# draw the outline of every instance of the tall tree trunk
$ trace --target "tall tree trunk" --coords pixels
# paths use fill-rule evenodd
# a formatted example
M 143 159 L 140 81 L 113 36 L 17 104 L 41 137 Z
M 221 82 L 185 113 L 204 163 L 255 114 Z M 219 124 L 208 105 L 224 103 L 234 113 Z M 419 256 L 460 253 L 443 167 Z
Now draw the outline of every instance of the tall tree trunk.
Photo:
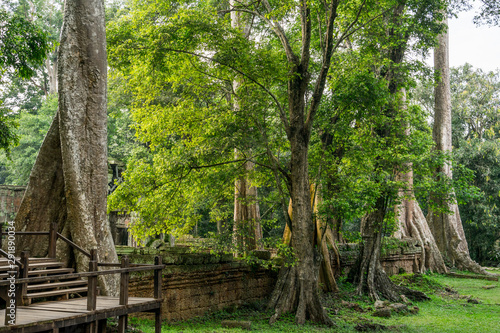
M 413 176 L 412 163 L 405 164 L 406 172 L 398 175 L 399 179 L 407 184 L 405 189 L 400 189 L 399 196 L 401 203 L 395 207 L 398 224 L 398 228 L 393 236 L 400 239 L 412 238 L 410 239 L 416 239 L 422 250 L 421 258 L 419 263 L 415 263 L 419 272 L 422 273 L 428 271 L 440 273 L 445 273 L 447 270 L 444 261 L 423 213 L 414 195 L 413 188 Z M 406 108 L 406 95 L 404 90 L 402 100 L 403 104 L 402 108 Z M 410 136 L 410 131 L 408 126 L 406 126 L 405 135 Z
M 468 247 L 459 213 L 458 204 L 450 202 L 445 202 L 440 198 L 432 198 L 448 207 L 452 214 L 440 213 L 429 211 L 427 219 L 437 244 L 444 258 L 450 261 L 451 265 L 463 270 L 468 270 L 479 273 L 486 274 L 484 269 L 470 258 Z M 440 78 L 435 87 L 435 112 L 434 119 L 433 136 L 436 146 L 439 151 L 452 153 L 451 104 L 450 79 L 449 64 L 449 36 L 447 31 L 438 36 L 438 45 L 434 51 L 434 64 L 436 75 Z M 445 177 L 452 178 L 452 171 L 450 165 L 447 163 L 437 171 Z M 447 26 L 448 19 L 446 17 L 443 23 Z
M 293 218 L 290 222 L 291 242 L 296 259 L 295 265 L 291 267 L 283 267 L 272 295 L 268 307 L 274 309 L 274 313 L 269 322 L 274 323 L 284 312 L 295 312 L 295 320 L 297 324 L 303 324 L 306 319 L 329 325 L 334 325 L 332 321 L 321 304 L 318 289 L 318 276 L 321 259 L 321 253 L 314 247 L 315 227 L 313 220 L 311 202 L 308 166 L 308 153 L 312 126 L 324 92 L 333 54 L 335 50 L 334 35 L 335 23 L 339 2 L 334 0 L 327 6 L 326 21 L 326 31 L 324 35 L 324 48 L 321 67 L 315 82 L 310 101 L 306 111 L 306 95 L 310 81 L 309 69 L 311 56 L 311 34 L 312 30 L 311 5 L 307 0 L 300 1 L 297 8 L 300 12 L 302 31 L 300 56 L 295 54 L 286 34 L 276 18 L 268 0 L 262 2 L 273 22 L 271 27 L 277 34 L 285 52 L 288 64 L 287 93 L 288 113 L 278 104 L 281 122 L 285 129 L 290 148 L 290 171 L 286 173 L 286 179 L 292 203 Z
M 318 292 L 318 275 L 321 262 L 321 253 L 313 246 L 315 227 L 313 223 L 307 158 L 308 154 L 308 138 L 301 135 L 302 131 L 298 128 L 290 140 L 291 146 L 291 176 L 292 190 L 291 197 L 293 213 L 292 221 L 293 227 L 291 234 L 291 242 L 297 261 L 293 267 L 283 267 L 279 275 L 277 284 L 267 307 L 275 309 L 275 313 L 269 321 L 273 324 L 282 313 L 296 311 L 296 324 L 303 324 L 307 319 L 326 324 L 333 324 L 321 305 Z M 303 100 L 291 107 L 304 108 Z
M 335 278 L 336 276 L 340 276 L 340 271 L 334 272 L 331 262 L 332 258 L 336 263 L 336 267 L 340 269 L 340 254 L 334 239 L 334 235 L 331 228 L 327 223 L 325 219 L 320 216 L 318 208 L 323 203 L 323 198 L 320 186 L 312 186 L 312 195 L 314 195 L 314 201 L 312 205 L 313 206 L 315 229 L 315 243 L 321 254 L 321 259 L 318 283 L 323 290 L 327 292 L 338 292 L 338 287 Z M 330 247 L 333 253 L 331 255 L 329 249 Z
M 47 57 L 46 61 L 45 62 L 45 66 L 47 71 L 48 79 L 48 92 L 49 94 L 53 94 L 57 93 L 57 85 L 58 87 L 57 80 L 57 57 L 53 64 L 52 62 L 51 64 L 50 57 Z
M 247 253 L 256 249 L 262 249 L 262 228 L 260 222 L 260 212 L 256 187 L 252 185 L 249 178 L 255 166 L 253 162 L 247 161 L 244 165 L 244 174 L 235 181 L 234 212 L 233 238 L 238 252 Z M 235 150 L 235 158 L 239 159 L 239 152 Z
M 255 167 L 254 163 L 250 161 L 246 161 L 243 168 L 244 172 L 235 182 L 234 211 L 234 219 L 233 236 L 234 242 L 238 250 L 235 254 L 238 252 L 247 253 L 253 250 L 263 248 L 261 243 L 262 237 L 262 228 L 260 222 L 260 212 L 257 193 L 257 187 L 252 185 L 250 177 Z M 251 21 L 243 15 L 249 16 L 238 11 L 231 11 L 231 26 L 236 29 L 239 29 L 244 36 L 248 38 L 251 28 Z M 237 79 L 233 83 L 233 90 L 235 94 L 233 100 L 233 108 L 235 112 L 239 112 L 240 108 L 237 94 L 241 84 Z M 230 6 L 240 5 L 245 4 L 245 1 L 237 0 L 230 0 Z M 240 159 L 242 154 L 235 148 L 235 159 Z
M 417 266 L 418 271 L 421 273 L 428 271 L 439 273 L 444 273 L 448 271 L 445 265 L 441 254 L 424 215 L 418 203 L 412 195 L 411 197 L 403 200 L 401 204 L 396 207 L 396 212 L 398 215 L 398 229 L 395 233 L 394 237 L 401 239 L 416 239 L 422 250 L 421 259 Z
M 380 263 L 380 255 L 382 239 L 385 226 L 386 211 L 391 203 L 393 194 L 388 191 L 383 191 L 377 199 L 373 211 L 362 219 L 361 230 L 362 241 L 359 255 L 356 263 L 349 273 L 350 280 L 357 284 L 357 291 L 360 295 L 366 292 L 370 298 L 375 300 L 382 297 L 392 301 L 399 301 L 403 295 L 416 300 L 429 299 L 425 294 L 392 283 Z M 408 40 L 397 31 L 392 27 L 387 30 L 387 35 L 391 37 L 396 36 L 400 41 L 390 49 L 386 58 L 392 63 L 381 75 L 387 80 L 389 92 L 393 95 L 394 101 L 386 106 L 385 113 L 388 119 L 387 123 L 379 125 L 374 131 L 382 142 L 393 134 L 394 129 L 389 122 L 394 122 L 397 114 L 405 110 L 405 97 L 403 88 L 401 84 L 401 73 L 398 68 L 403 61 Z M 405 4 L 401 2 L 394 10 L 391 17 L 387 17 L 395 27 L 399 24 L 405 11 Z M 397 174 L 392 174 L 392 181 Z
M 106 83 L 107 67 L 104 16 L 104 3 L 100 0 L 78 0 L 65 2 L 64 19 L 58 56 L 59 111 L 42 146 L 31 175 L 27 191 L 22 203 L 21 212 L 16 218 L 16 224 L 19 229 L 34 230 L 48 230 L 49 224 L 55 215 L 60 222 L 59 229 L 67 233 L 74 242 L 87 249 L 97 248 L 98 260 L 106 262 L 118 262 L 106 214 L 107 184 L 107 140 Z M 102 291 L 114 296 L 118 291 L 118 279 L 112 275 L 100 280 Z M 73 252 L 77 271 L 85 271 L 88 267 L 88 258 L 77 252 Z M 28 248 L 34 252 L 41 250 L 38 244 L 27 244 Z M 45 207 L 40 205 L 41 199 L 51 206 Z M 37 187 L 44 184 L 48 186 Z

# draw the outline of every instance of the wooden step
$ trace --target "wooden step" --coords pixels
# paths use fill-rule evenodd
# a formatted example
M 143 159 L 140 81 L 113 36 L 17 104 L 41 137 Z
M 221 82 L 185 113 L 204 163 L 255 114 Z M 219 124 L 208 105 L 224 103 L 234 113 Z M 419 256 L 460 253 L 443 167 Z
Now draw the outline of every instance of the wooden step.
M 38 258 L 32 257 L 34 258 L 29 258 L 29 261 L 32 262 L 43 262 L 52 261 L 56 261 L 56 259 L 52 258 Z M 0 265 L 3 265 L 8 262 L 8 259 L 4 257 L 0 257 Z M 20 261 L 20 257 L 16 257 L 17 260 Z
M 48 291 L 33 293 L 29 293 L 24 297 L 28 299 L 48 297 L 62 295 L 67 295 L 76 293 L 80 293 L 87 292 L 89 288 L 85 287 L 81 287 L 79 288 L 73 288 L 57 290 L 52 291 Z
M 29 273 L 28 277 L 48 275 L 50 275 L 48 276 L 58 274 L 57 278 L 54 278 L 54 280 L 62 280 L 75 279 L 75 276 L 74 276 L 67 278 L 64 277 L 64 274 L 72 273 L 75 269 L 63 268 L 59 268 L 57 269 L 43 270 L 39 270 L 29 271 Z M 0 273 L 0 280 L 5 280 L 6 278 L 10 277 L 10 273 Z M 59 274 L 61 275 L 63 276 L 59 276 Z
M 64 265 L 64 263 L 55 261 L 48 261 L 44 262 L 34 262 L 36 263 L 29 262 L 29 268 L 30 270 L 35 269 L 51 267 L 63 267 Z M 0 266 L 0 271 L 9 271 L 11 268 L 10 264 L 9 266 Z
M 41 290 L 58 288 L 63 287 L 85 286 L 89 283 L 85 280 L 75 280 L 73 281 L 69 281 L 52 283 L 48 283 L 32 285 L 28 285 L 27 289 L 28 291 L 35 290 Z

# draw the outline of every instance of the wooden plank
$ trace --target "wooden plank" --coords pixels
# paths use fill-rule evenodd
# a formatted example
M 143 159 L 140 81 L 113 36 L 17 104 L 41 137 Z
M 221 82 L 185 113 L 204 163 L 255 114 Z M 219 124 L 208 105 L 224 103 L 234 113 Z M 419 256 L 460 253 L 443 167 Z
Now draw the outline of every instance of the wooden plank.
M 89 288 L 85 287 L 81 287 L 79 288 L 72 288 L 57 290 L 50 291 L 46 291 L 34 293 L 29 293 L 23 297 L 30 298 L 38 298 L 55 296 L 68 294 L 77 293 L 87 292 Z
M 29 268 L 32 269 L 36 268 L 55 267 L 63 267 L 65 263 L 54 261 L 37 262 L 33 263 L 31 261 L 31 259 L 28 260 L 30 261 Z M 8 266 L 0 266 L 0 271 L 3 270 L 10 270 L 10 265 L 6 265 Z
M 127 272 L 123 272 L 122 274 L 121 272 L 120 287 L 120 305 L 127 305 L 128 301 L 128 293 L 129 277 L 129 273 Z M 124 255 L 121 260 L 121 267 L 123 268 L 127 268 L 129 264 L 129 259 L 127 255 Z
M 21 254 L 21 262 L 23 266 L 20 272 L 19 278 L 27 278 L 29 273 L 29 268 L 30 264 L 29 259 L 29 252 L 27 251 L 22 251 Z M 24 305 L 25 300 L 22 298 L 26 295 L 27 291 L 27 283 L 22 283 L 24 284 L 21 284 L 19 289 L 21 298 L 21 303 L 23 303 L 19 305 Z
M 83 254 L 90 258 L 91 258 L 91 254 L 73 242 L 59 233 L 57 233 L 57 236 L 69 245 L 78 250 Z
M 70 273 L 74 272 L 74 269 L 72 268 L 59 268 L 55 269 L 51 269 L 37 270 L 30 271 L 29 270 L 28 275 L 34 275 L 51 274 Z
M 39 303 L 34 306 L 20 307 L 19 320 L 18 325 L 8 327 L 4 326 L 0 326 L 0 332 L 7 330 L 12 333 L 16 332 L 25 333 L 45 331 L 49 331 L 55 328 L 60 328 L 74 325 L 87 324 L 94 321 L 104 320 L 113 316 L 123 316 L 133 312 L 152 311 L 160 310 L 161 302 L 150 298 L 131 298 L 131 303 L 138 303 L 125 306 L 118 305 L 120 299 L 109 297 L 99 297 L 98 303 L 105 303 L 112 306 L 104 309 L 93 312 L 71 313 L 67 312 L 38 309 L 40 307 L 59 305 L 63 306 L 79 304 L 84 308 L 86 303 L 79 299 L 74 299 L 66 301 Z
M 107 320 L 105 319 L 103 320 L 99 320 L 98 323 L 98 333 L 106 333 L 107 331 Z

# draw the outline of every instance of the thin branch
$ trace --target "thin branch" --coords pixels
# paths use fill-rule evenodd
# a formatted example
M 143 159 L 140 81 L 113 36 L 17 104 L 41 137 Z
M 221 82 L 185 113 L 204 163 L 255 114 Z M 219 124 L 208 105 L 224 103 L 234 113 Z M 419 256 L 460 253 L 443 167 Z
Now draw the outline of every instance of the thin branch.
M 343 34 L 338 41 L 335 47 L 336 48 L 339 46 L 341 42 L 352 35 L 356 32 L 363 28 L 378 18 L 382 16 L 391 10 L 393 9 L 391 8 L 389 9 L 384 11 L 380 14 L 373 17 L 363 24 L 352 30 L 348 33 L 347 34 Z
M 204 71 L 202 69 L 198 68 L 196 64 L 190 59 L 189 60 L 189 61 L 191 65 L 194 69 L 200 73 L 212 78 L 214 78 L 214 79 L 227 82 L 232 83 L 232 81 L 228 79 L 224 78 L 221 78 Z
M 310 131 L 315 114 L 319 106 L 323 93 L 326 84 L 326 80 L 328 72 L 330 67 L 332 55 L 334 50 L 333 43 L 333 39 L 334 23 L 337 16 L 337 8 L 340 0 L 332 0 L 330 8 L 330 13 L 329 18 L 327 24 L 327 28 L 325 42 L 326 45 L 325 50 L 323 57 L 323 62 L 318 79 L 317 79 L 313 94 L 311 103 L 306 117 L 305 127 L 310 134 Z
M 297 63 L 298 61 L 297 54 L 296 56 L 292 49 L 289 41 L 283 29 L 279 23 L 274 17 L 272 21 L 272 22 L 266 18 L 265 17 L 266 22 L 271 25 L 275 32 L 278 36 L 286 53 L 288 61 L 292 63 Z M 270 15 L 272 12 L 272 8 L 269 3 L 268 0 L 263 0 L 262 2 L 266 8 L 266 9 Z
M 319 10 L 317 14 L 318 24 L 318 32 L 320 44 L 320 47 L 324 55 L 325 50 L 325 46 L 323 41 L 322 34 L 321 20 Z
M 307 72 L 309 65 L 310 55 L 311 33 L 311 20 L 310 9 L 307 3 L 307 0 L 302 0 L 300 5 L 301 9 L 301 16 L 302 38 L 301 63 L 304 72 Z
M 222 162 L 208 165 L 194 165 L 196 166 L 190 165 L 189 168 L 192 169 L 196 170 L 198 169 L 209 168 L 219 166 L 236 163 L 241 162 L 246 162 L 250 160 L 246 158 L 243 159 L 240 159 Z
M 282 106 L 276 96 L 268 89 L 265 86 L 249 75 L 233 66 L 219 61 L 213 58 L 188 51 L 169 48 L 161 48 L 161 50 L 187 54 L 208 60 L 221 65 L 229 68 L 241 75 L 245 77 L 257 85 L 261 88 L 273 99 L 275 103 L 278 108 L 280 117 L 287 131 L 289 127 L 288 120 L 286 114 Z

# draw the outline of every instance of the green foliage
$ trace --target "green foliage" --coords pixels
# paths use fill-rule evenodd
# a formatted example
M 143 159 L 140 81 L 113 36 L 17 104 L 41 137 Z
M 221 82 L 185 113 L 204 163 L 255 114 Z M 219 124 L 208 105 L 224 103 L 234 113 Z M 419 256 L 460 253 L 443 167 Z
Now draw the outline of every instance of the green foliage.
M 466 64 L 457 68 L 452 68 L 450 75 L 452 99 L 452 108 L 453 144 L 455 148 L 459 148 L 462 142 L 476 138 L 482 140 L 491 140 L 499 137 L 500 129 L 500 71 L 486 73 L 479 69 L 474 69 L 470 64 Z
M 18 145 L 12 148 L 10 154 L 4 153 L 0 153 L 0 184 L 23 185 L 27 184 L 32 167 L 38 154 L 39 149 L 48 130 L 55 114 L 57 110 L 57 96 L 53 95 L 49 95 L 35 115 L 23 111 L 18 118 L 19 126 L 17 133 L 19 140 Z
M 35 68 L 41 65 L 47 54 L 50 49 L 50 46 L 47 40 L 47 34 L 41 28 L 17 13 L 12 14 L 2 9 L 0 12 L 0 69 L 2 72 L 8 69 L 14 70 L 17 75 L 23 78 L 27 79 L 31 77 L 35 74 Z
M 3 85 L 10 81 L 4 77 L 5 73 L 9 73 L 13 78 L 29 79 L 34 76 L 38 67 L 42 65 L 44 60 L 51 49 L 46 31 L 23 15 L 15 11 L 7 11 L 5 8 L 0 9 L 0 84 Z M 19 139 L 14 131 L 16 128 L 16 121 L 12 119 L 16 110 L 12 110 L 6 106 L 3 96 L 0 100 L 0 149 L 5 150 L 8 155 L 11 146 L 17 144 Z
M 201 220 L 206 209 L 215 210 L 211 216 L 226 216 L 232 209 L 233 182 L 241 174 L 243 163 L 249 158 L 263 165 L 268 164 L 265 148 L 274 150 L 283 146 L 283 134 L 276 131 L 276 119 L 272 114 L 270 94 L 255 87 L 256 81 L 271 83 L 279 79 L 275 75 L 284 75 L 277 62 L 274 50 L 247 40 L 230 27 L 227 17 L 222 20 L 216 9 L 203 2 L 186 8 L 173 3 L 140 5 L 132 4 L 130 12 L 116 15 L 117 19 L 108 26 L 110 63 L 120 70 L 132 97 L 131 113 L 137 136 L 150 150 L 150 155 L 131 159 L 127 167 L 126 180 L 109 200 L 111 208 L 133 210 L 139 213 L 144 223 L 134 229 L 141 236 L 162 232 L 185 233 Z M 270 181 L 271 175 L 259 169 L 251 176 L 256 185 Z M 237 92 L 231 92 L 232 82 L 241 74 L 245 79 Z M 157 26 L 152 24 L 158 12 L 169 18 L 167 23 Z M 231 99 L 235 98 L 234 93 L 238 96 L 241 112 L 233 112 Z M 234 160 L 234 150 L 251 153 Z M 205 55 L 203 49 L 210 50 L 214 55 Z
M 451 184 L 441 179 L 439 183 L 432 170 L 446 161 L 446 157 L 434 152 L 430 128 L 427 123 L 428 114 L 420 107 L 405 102 L 405 90 L 411 89 L 415 84 L 413 77 L 421 68 L 421 64 L 402 57 L 405 52 L 416 51 L 424 53 L 435 44 L 434 38 L 441 30 L 439 8 L 439 2 L 408 2 L 401 15 L 397 16 L 392 12 L 382 14 L 382 19 L 376 21 L 361 33 L 355 41 L 360 48 L 337 53 L 331 72 L 333 79 L 329 81 L 329 94 L 325 97 L 317 118 L 318 131 L 313 139 L 313 147 L 311 163 L 321 183 L 324 200 L 319 210 L 320 214 L 342 221 L 344 233 L 349 232 L 346 238 L 357 239 L 354 229 L 346 225 L 357 221 L 375 208 L 378 199 L 384 196 L 388 207 L 394 206 L 401 199 L 398 195 L 399 191 L 408 189 L 408 183 L 398 176 L 412 169 L 417 180 L 412 188 L 418 196 L 424 196 L 431 190 L 439 189 L 443 196 L 449 196 Z M 393 210 L 387 209 L 385 215 L 385 233 L 390 234 L 395 225 L 395 215 Z M 409 43 L 410 38 L 415 38 L 416 43 Z
M 294 52 L 300 54 L 300 23 L 297 19 L 295 2 L 271 3 L 275 11 L 265 17 L 254 17 L 252 27 L 255 37 L 247 38 L 231 26 L 226 4 L 209 1 L 167 1 L 160 3 L 152 1 L 131 1 L 122 9 L 115 7 L 109 12 L 108 47 L 112 76 L 124 85 L 131 102 L 129 110 L 137 137 L 147 148 L 144 155 L 129 158 L 125 181 L 109 199 L 109 208 L 137 211 L 143 220 L 132 229 L 140 237 L 162 232 L 185 233 L 208 215 L 230 219 L 234 180 L 240 176 L 244 160 L 252 160 L 257 166 L 250 177 L 255 184 L 268 190 L 262 202 L 272 208 L 273 220 L 280 219 L 279 206 L 288 203 L 290 150 L 283 123 L 282 109 L 286 109 L 288 68 L 280 40 L 269 29 L 266 19 L 272 17 L 286 21 L 286 34 Z M 428 165 L 432 143 L 424 112 L 412 106 L 400 112 L 402 95 L 394 92 L 394 84 L 401 88 L 412 86 L 411 76 L 419 64 L 393 60 L 395 50 L 425 51 L 434 45 L 434 36 L 441 30 L 439 9 L 440 1 L 408 1 L 403 17 L 396 19 L 392 12 L 397 2 L 389 0 L 381 2 L 367 1 L 360 12 L 358 2 L 342 2 L 339 7 L 335 34 L 339 37 L 358 14 L 358 30 L 350 36 L 356 47 L 338 51 L 334 56 L 325 94 L 313 126 L 310 157 L 311 182 L 322 185 L 325 201 L 320 208 L 320 214 L 352 222 L 373 209 L 375 201 L 383 194 L 396 199 L 398 190 L 407 185 L 395 178 L 395 171 L 403 172 L 411 162 L 417 174 L 422 174 L 422 187 L 433 187 Z M 318 76 L 323 45 L 320 38 L 312 37 L 311 77 Z M 318 2 L 311 2 L 312 29 L 320 31 L 325 8 Z M 245 9 L 261 12 L 260 2 L 255 2 Z M 411 135 L 402 135 L 407 123 Z M 324 142 L 325 135 L 330 137 L 328 145 Z M 244 156 L 235 158 L 235 150 Z M 386 218 L 394 221 L 394 213 Z
M 463 166 L 454 168 L 455 183 L 471 184 L 475 187 L 456 187 L 460 211 L 472 258 L 483 264 L 496 263 L 500 262 L 497 243 L 500 238 L 500 220 L 498 220 L 500 203 L 500 169 L 498 168 L 500 155 L 500 75 L 498 71 L 486 73 L 479 69 L 473 69 L 471 65 L 466 65 L 451 70 L 452 105 L 453 116 L 452 120 L 455 164 Z

